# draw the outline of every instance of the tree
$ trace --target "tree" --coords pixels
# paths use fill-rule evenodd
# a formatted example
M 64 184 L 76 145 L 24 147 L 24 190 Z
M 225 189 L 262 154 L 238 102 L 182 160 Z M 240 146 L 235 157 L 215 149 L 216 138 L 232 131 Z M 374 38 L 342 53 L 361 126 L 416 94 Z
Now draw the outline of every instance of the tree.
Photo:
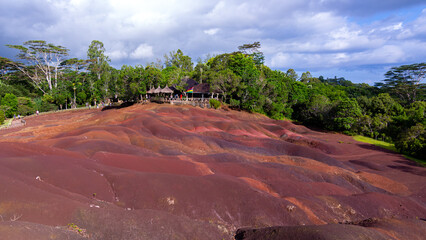
M 192 71 L 193 69 L 193 65 L 191 57 L 184 55 L 182 51 L 179 49 L 175 52 L 170 52 L 169 55 L 164 55 L 166 68 L 167 67 L 175 66 L 178 68 L 179 68 L 188 73 Z
M 15 63 L 11 60 L 7 58 L 4 57 L 0 57 L 0 80 L 3 79 L 7 81 L 8 80 L 10 75 L 8 74 L 16 70 L 16 69 L 15 65 L 18 63 Z
M 335 106 L 334 111 L 334 124 L 333 129 L 347 131 L 352 129 L 356 124 L 359 120 L 362 114 L 361 109 L 355 99 L 350 99 L 348 98 L 341 101 Z
M 287 74 L 288 77 L 294 81 L 296 81 L 298 79 L 298 75 L 295 71 L 294 69 L 288 69 L 286 74 Z
M 192 78 L 196 80 L 200 83 L 206 82 L 207 77 L 209 69 L 209 67 L 204 63 L 200 61 L 199 61 L 195 67 L 194 66 L 194 70 L 192 73 Z
M 329 117 L 329 113 L 332 108 L 333 104 L 330 100 L 330 99 L 325 96 L 317 94 L 313 94 L 310 98 L 308 102 L 306 102 L 305 107 L 302 108 L 299 114 L 299 119 L 310 124 L 312 124 L 318 126 L 325 126 L 328 122 Z
M 300 81 L 304 83 L 309 83 L 310 79 L 313 78 L 310 72 L 308 71 L 303 73 L 302 74 L 300 78 Z
M 79 104 L 84 103 L 86 98 L 86 94 L 80 91 L 84 91 L 84 85 L 87 79 L 87 71 L 90 61 L 76 58 L 72 58 L 66 60 L 61 63 L 61 65 L 64 69 L 62 78 L 68 83 L 66 87 L 70 88 L 69 90 L 72 94 L 72 106 L 74 109 L 77 105 L 77 96 L 84 96 L 84 101 L 83 98 L 79 98 Z
M 37 87 L 44 93 L 46 92 L 43 86 L 46 82 L 50 91 L 54 88 L 56 88 L 58 83 L 58 77 L 60 65 L 67 55 L 69 50 L 64 47 L 55 45 L 42 40 L 32 40 L 26 42 L 22 45 L 7 45 L 5 46 L 19 50 L 18 58 L 29 64 L 27 67 L 24 63 L 14 62 L 9 62 L 12 64 L 20 71 L 32 80 L 33 84 Z
M 303 83 L 307 84 L 308 83 L 318 83 L 321 81 L 317 78 L 314 78 L 309 71 L 302 73 L 301 78 L 300 76 L 300 81 Z
M 216 73 L 213 75 L 211 85 L 211 89 L 220 93 L 224 96 L 225 100 L 224 101 L 236 91 L 241 81 L 241 78 L 234 74 L 231 70 L 227 69 Z
M 398 67 L 394 67 L 389 71 L 385 74 L 386 79 L 379 83 L 376 83 L 376 86 L 381 87 L 383 90 L 388 91 L 399 99 L 403 105 L 407 105 L 417 100 L 425 100 L 425 84 L 421 82 L 425 80 L 426 63 L 416 63 L 418 64 L 404 65 Z
M 87 52 L 87 56 L 90 61 L 89 70 L 96 75 L 98 80 L 100 80 L 103 73 L 108 70 L 109 64 L 107 63 L 111 61 L 110 60 L 109 57 L 105 55 L 105 51 L 104 44 L 101 42 L 97 40 L 93 40 L 91 43 Z
M 152 67 L 153 66 L 148 66 L 146 67 L 142 78 L 145 83 L 146 86 L 150 88 L 154 87 L 158 87 L 163 81 L 163 76 L 160 69 Z
M 161 85 L 165 85 L 170 86 L 174 84 L 178 84 L 183 77 L 184 77 L 182 73 L 182 69 L 181 69 L 175 66 L 170 66 L 170 67 L 163 68 L 161 72 L 163 76 L 163 81 L 165 82 Z
M 108 88 L 105 88 L 105 86 L 108 86 L 110 78 L 107 76 L 103 76 L 110 68 L 109 64 L 110 60 L 108 56 L 105 55 L 105 51 L 104 44 L 97 40 L 93 40 L 90 45 L 87 52 L 87 56 L 90 62 L 89 67 L 88 67 L 92 74 L 96 75 L 96 80 L 90 79 L 90 89 L 92 95 L 90 99 L 92 99 L 96 105 L 96 101 L 100 98 L 103 93 L 105 98 L 108 94 Z M 95 83 L 97 87 L 95 90 Z M 101 89 L 100 87 L 104 87 Z
M 308 87 L 304 84 L 300 82 L 292 81 L 290 84 L 289 100 L 292 105 L 301 104 L 305 103 L 309 98 L 309 92 Z
M 13 115 L 17 113 L 18 107 L 18 101 L 17 97 L 13 94 L 11 94 L 7 93 L 1 100 L 1 104 L 7 118 L 8 117 L 13 117 Z
M 425 127 L 422 123 L 417 123 L 417 124 L 409 128 L 408 131 L 404 131 L 400 136 L 395 142 L 395 147 L 399 150 L 410 155 L 416 156 L 423 159 L 426 159 L 426 132 Z
M 238 47 L 239 51 L 244 54 L 246 54 L 252 57 L 256 65 L 259 66 L 263 64 L 264 64 L 264 56 L 263 52 L 260 51 L 261 46 L 260 42 L 255 42 L 251 44 L 243 44 L 243 45 Z
M 34 107 L 35 103 L 33 102 L 31 98 L 23 97 L 18 97 L 17 100 L 18 102 L 17 113 L 23 116 L 29 115 L 34 113 L 35 111 Z

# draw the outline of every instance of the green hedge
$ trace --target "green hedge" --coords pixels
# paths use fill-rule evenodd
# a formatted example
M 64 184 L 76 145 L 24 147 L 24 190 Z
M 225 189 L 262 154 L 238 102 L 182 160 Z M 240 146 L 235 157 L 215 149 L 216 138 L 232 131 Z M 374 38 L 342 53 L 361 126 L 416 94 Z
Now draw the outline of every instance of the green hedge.
M 215 108 L 216 109 L 217 109 L 221 107 L 221 102 L 215 99 L 210 99 L 209 102 L 211 107 Z

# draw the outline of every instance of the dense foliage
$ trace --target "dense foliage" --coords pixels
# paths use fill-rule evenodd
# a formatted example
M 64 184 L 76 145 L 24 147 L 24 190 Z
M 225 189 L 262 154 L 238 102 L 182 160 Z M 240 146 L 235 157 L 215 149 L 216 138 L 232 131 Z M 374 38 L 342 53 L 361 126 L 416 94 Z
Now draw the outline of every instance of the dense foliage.
M 212 92 L 218 94 L 222 103 L 236 109 L 261 113 L 275 119 L 292 119 L 313 127 L 350 134 L 359 134 L 391 142 L 402 152 L 422 158 L 426 157 L 425 86 L 424 82 L 426 63 L 421 63 L 394 67 L 385 74 L 383 81 L 373 86 L 364 83 L 356 84 L 343 78 L 326 79 L 322 77 L 313 77 L 310 72 L 303 72 L 300 77 L 293 68 L 285 72 L 271 69 L 265 65 L 259 42 L 241 45 L 236 52 L 220 54 L 195 63 L 179 49 L 163 56 L 164 60 L 144 66 L 140 65 L 132 66 L 123 65 L 120 70 L 111 67 L 102 42 L 93 40 L 87 51 L 87 59 L 67 58 L 69 52 L 66 48 L 41 41 L 29 41 L 21 45 L 7 45 L 19 51 L 18 57 L 22 62 L 0 57 L 0 89 L 1 107 L 7 117 L 17 114 L 25 115 L 32 114 L 37 110 L 44 111 L 97 104 L 111 100 L 137 101 L 145 97 L 148 90 L 154 87 L 174 86 L 176 90 L 184 91 L 186 84 L 183 79 L 191 78 L 200 83 L 208 83 Z M 211 106 L 220 106 L 220 102 L 212 99 Z M 46 56 L 50 57 L 46 63 Z
M 221 107 L 221 105 L 220 101 L 219 101 L 215 99 L 210 99 L 209 102 L 210 106 L 211 106 L 215 109 L 217 109 Z
M 5 115 L 3 110 L 0 110 L 0 125 L 4 123 L 5 119 Z

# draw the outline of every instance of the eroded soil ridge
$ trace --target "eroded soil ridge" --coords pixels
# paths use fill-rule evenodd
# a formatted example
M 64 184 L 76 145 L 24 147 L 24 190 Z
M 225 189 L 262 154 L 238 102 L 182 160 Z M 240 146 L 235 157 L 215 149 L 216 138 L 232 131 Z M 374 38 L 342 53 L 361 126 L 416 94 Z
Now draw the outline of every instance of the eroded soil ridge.
M 266 228 L 265 233 L 279 232 L 285 236 L 289 234 L 315 233 L 326 239 L 346 233 L 360 233 L 363 237 L 391 239 L 422 239 L 426 234 L 426 202 L 426 170 L 413 164 L 401 156 L 352 139 L 345 135 L 316 132 L 289 122 L 272 120 L 260 115 L 231 111 L 204 109 L 187 106 L 170 106 L 151 104 L 104 111 L 96 110 L 69 111 L 26 118 L 26 126 L 0 131 L 0 238 L 24 239 L 29 234 L 36 239 L 51 239 L 45 236 L 66 236 L 71 239 L 231 239 L 239 228 Z M 372 225 L 348 224 L 362 222 L 367 219 L 377 219 Z M 244 230 L 247 236 L 255 236 L 252 230 Z M 276 229 L 267 227 L 284 226 Z

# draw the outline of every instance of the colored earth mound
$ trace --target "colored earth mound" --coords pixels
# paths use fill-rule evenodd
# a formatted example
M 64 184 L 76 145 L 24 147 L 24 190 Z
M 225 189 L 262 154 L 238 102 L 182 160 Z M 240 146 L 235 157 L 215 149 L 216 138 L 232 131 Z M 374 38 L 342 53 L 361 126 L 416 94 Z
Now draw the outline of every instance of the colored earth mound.
M 367 144 L 354 141 L 351 137 L 332 133 L 317 132 L 291 122 L 272 120 L 260 115 L 234 111 L 203 109 L 190 106 L 180 106 L 149 104 L 102 111 L 98 109 L 68 111 L 27 117 L 25 126 L 0 131 L 0 239 L 72 239 L 234 239 L 284 239 L 290 236 L 300 236 L 292 239 L 338 239 L 346 234 L 347 239 L 424 239 L 426 231 L 426 171 L 398 154 Z

